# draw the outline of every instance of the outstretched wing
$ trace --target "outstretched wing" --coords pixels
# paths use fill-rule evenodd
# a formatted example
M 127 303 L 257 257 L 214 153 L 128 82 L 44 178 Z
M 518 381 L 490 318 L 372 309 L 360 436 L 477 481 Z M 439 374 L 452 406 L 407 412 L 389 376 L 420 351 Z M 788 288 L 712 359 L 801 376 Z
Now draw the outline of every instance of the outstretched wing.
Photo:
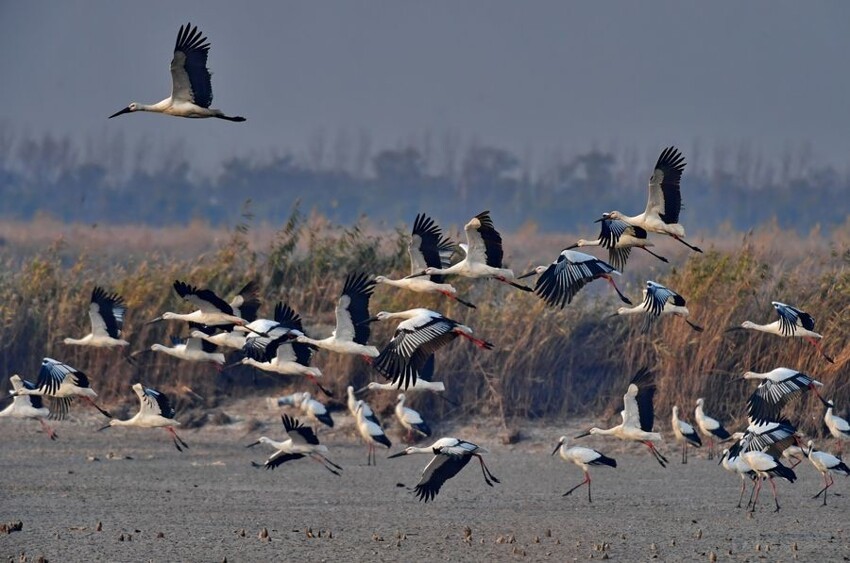
M 124 317 L 127 309 L 122 298 L 116 294 L 108 294 L 102 287 L 96 286 L 92 292 L 89 312 L 92 328 L 92 333 L 96 336 L 108 336 L 115 339 L 119 339 L 123 325 Z
M 667 224 L 673 224 L 678 223 L 681 207 L 680 180 L 686 164 L 679 150 L 672 146 L 664 149 L 659 157 L 652 175 L 649 181 L 649 191 L 648 200 L 645 212 L 647 216 L 651 214 L 657 214 Z
M 352 273 L 347 276 L 343 289 L 336 308 L 336 327 L 335 331 L 336 337 L 345 340 L 351 340 L 358 344 L 367 345 L 371 330 L 370 323 L 365 322 L 369 317 L 368 307 L 370 298 L 374 290 L 375 283 L 366 273 Z
M 229 303 L 225 301 L 212 291 L 208 289 L 201 289 L 187 284 L 181 281 L 176 280 L 173 285 L 175 292 L 182 298 L 200 310 L 206 313 L 215 313 L 222 312 L 229 315 L 233 315 L 233 310 Z
M 188 22 L 185 26 L 181 26 L 176 41 L 173 56 L 170 67 L 172 78 L 172 98 L 176 101 L 188 101 L 205 108 L 210 107 L 213 97 L 211 82 L 211 74 L 207 68 L 207 59 L 210 46 L 203 34 Z
M 466 251 L 470 260 L 482 263 L 492 267 L 498 268 L 502 267 L 503 252 L 501 235 L 496 230 L 488 210 L 477 215 L 465 227 L 465 232 L 468 244 Z
M 795 328 L 798 325 L 807 330 L 813 331 L 815 322 L 812 316 L 792 306 L 779 302 L 772 302 L 780 319 L 780 331 L 783 336 L 790 336 L 794 334 Z
M 422 473 L 420 480 L 415 487 L 414 491 L 419 500 L 426 502 L 433 500 L 438 493 L 445 482 L 456 475 L 469 463 L 471 456 L 467 455 L 459 456 L 441 454 L 437 454 L 425 467 Z
M 294 443 L 314 445 L 318 445 L 319 441 L 314 432 L 310 427 L 304 425 L 297 419 L 286 414 L 282 414 L 281 418 L 285 430 Z
M 444 268 L 448 267 L 454 250 L 454 245 L 448 237 L 444 237 L 441 230 L 433 219 L 424 214 L 420 213 L 415 218 L 410 241 L 408 247 L 408 251 L 411 263 L 411 273 L 415 274 L 422 271 L 427 267 Z M 436 283 L 443 283 L 443 276 L 435 275 L 430 278 Z

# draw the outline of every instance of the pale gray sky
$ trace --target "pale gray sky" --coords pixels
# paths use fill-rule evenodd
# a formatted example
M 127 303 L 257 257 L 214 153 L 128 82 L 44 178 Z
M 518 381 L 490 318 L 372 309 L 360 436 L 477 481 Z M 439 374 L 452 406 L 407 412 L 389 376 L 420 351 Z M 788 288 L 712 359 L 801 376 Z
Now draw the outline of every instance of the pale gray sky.
M 35 2 L 1 0 L 0 5 L 0 120 L 19 132 L 68 134 L 83 141 L 116 131 L 163 146 L 185 139 L 200 170 L 210 171 L 227 156 L 290 150 L 301 154 L 318 131 L 368 131 L 377 150 L 430 130 L 436 137 L 447 131 L 513 150 L 538 154 L 559 147 L 570 150 L 617 143 L 654 154 L 667 144 L 746 142 L 771 157 L 786 147 L 810 143 L 819 162 L 846 169 L 850 146 L 850 73 L 850 3 L 781 1 L 517 2 L 512 0 L 423 2 L 419 1 L 228 2 L 147 0 L 134 2 L 48 0 Z M 106 117 L 132 101 L 153 103 L 169 95 L 168 65 L 178 27 L 187 20 L 198 25 L 210 39 L 215 107 L 249 118 L 243 125 L 214 120 L 194 121 L 138 113 L 107 121 Z

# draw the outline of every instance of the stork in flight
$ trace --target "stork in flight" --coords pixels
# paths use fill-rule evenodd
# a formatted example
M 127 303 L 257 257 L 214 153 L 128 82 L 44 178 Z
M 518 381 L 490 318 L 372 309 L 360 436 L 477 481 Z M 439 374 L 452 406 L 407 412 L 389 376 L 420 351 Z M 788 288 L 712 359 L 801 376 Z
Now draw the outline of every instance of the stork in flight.
M 647 248 L 655 245 L 648 240 L 648 232 L 641 227 L 628 224 L 625 221 L 607 218 L 600 218 L 595 221 L 601 223 L 601 229 L 598 238 L 594 240 L 579 239 L 576 243 L 568 247 L 567 250 L 591 246 L 600 246 L 608 250 L 608 262 L 617 270 L 621 272 L 624 270 L 632 248 L 640 248 L 663 262 L 668 263 L 668 259 L 655 253 Z
M 642 368 L 633 377 L 623 398 L 624 407 L 621 413 L 623 423 L 609 429 L 602 429 L 594 427 L 576 437 L 576 439 L 591 435 L 613 436 L 625 441 L 637 441 L 644 444 L 663 468 L 669 461 L 657 449 L 653 443 L 663 441 L 661 434 L 652 431 L 654 422 L 654 412 L 653 401 L 656 388 L 653 374 L 646 368 Z
M 48 397 L 51 405 L 51 418 L 61 420 L 66 417 L 71 401 L 78 396 L 89 403 L 105 416 L 111 418 L 110 413 L 103 409 L 93 401 L 98 395 L 90 386 L 89 380 L 86 374 L 68 365 L 46 356 L 42 362 L 41 368 L 34 388 L 25 387 L 10 392 L 14 396 L 23 395 Z
M 467 243 L 458 245 L 466 255 L 463 260 L 447 268 L 429 266 L 418 272 L 407 277 L 412 278 L 426 275 L 430 276 L 439 275 L 458 275 L 471 278 L 491 278 L 525 291 L 532 291 L 530 287 L 514 282 L 515 276 L 513 271 L 503 267 L 503 258 L 502 237 L 496 229 L 488 211 L 483 211 L 470 220 L 464 227 Z
M 114 426 L 132 426 L 146 428 L 164 428 L 171 436 L 176 449 L 181 452 L 189 448 L 188 444 L 177 435 L 174 426 L 180 426 L 179 422 L 174 419 L 175 411 L 168 396 L 152 388 L 145 387 L 140 383 L 135 383 L 132 387 L 140 402 L 139 410 L 136 415 L 127 420 L 111 419 L 108 424 L 99 430 L 104 430 Z
M 602 215 L 601 220 L 620 220 L 631 225 L 642 228 L 646 231 L 670 236 L 696 252 L 703 251 L 684 240 L 685 230 L 683 226 L 678 223 L 682 206 L 680 188 L 681 176 L 686 164 L 679 150 L 672 146 L 663 150 L 658 159 L 649 182 L 649 187 L 648 199 L 645 211 L 638 216 L 628 216 L 618 211 L 612 211 Z
M 641 304 L 630 308 L 622 307 L 608 317 L 622 316 L 636 314 L 643 314 L 644 316 L 641 332 L 645 334 L 649 332 L 657 319 L 664 315 L 672 315 L 682 317 L 691 329 L 700 333 L 705 329 L 687 319 L 690 314 L 684 298 L 674 291 L 654 281 L 648 281 L 644 293 L 644 299 Z
M 784 450 L 789 446 L 796 443 L 796 429 L 786 420 L 777 420 L 768 422 L 752 422 L 740 438 L 721 459 L 721 464 L 724 458 L 731 460 L 738 458 L 757 476 L 751 496 L 750 510 L 754 512 L 763 479 L 768 479 L 771 485 L 777 512 L 780 508 L 773 476 L 779 476 L 793 483 L 796 479 L 796 475 L 793 470 L 783 465 L 779 460 Z
M 611 274 L 620 275 L 619 271 L 609 264 L 590 255 L 565 248 L 559 255 L 557 259 L 548 265 L 539 266 L 522 275 L 517 279 L 522 279 L 539 273 L 535 286 L 534 292 L 550 306 L 563 308 L 587 284 L 596 279 L 604 279 L 609 282 L 623 302 L 631 304 L 630 300 L 621 292 L 613 280 Z
M 42 397 L 37 395 L 31 395 L 17 394 L 20 390 L 25 389 L 35 390 L 36 386 L 28 381 L 24 380 L 18 375 L 14 373 L 9 380 L 12 385 L 13 402 L 7 407 L 0 412 L 0 417 L 8 417 L 30 419 L 34 419 L 38 420 L 47 436 L 52 440 L 56 439 L 57 435 L 53 429 L 43 420 L 48 417 L 50 413 L 49 409 L 44 406 Z
M 729 332 L 749 329 L 785 337 L 796 337 L 804 339 L 817 349 L 820 354 L 830 363 L 834 363 L 834 359 L 825 353 L 819 341 L 822 339 L 822 335 L 814 331 L 815 321 L 811 315 L 790 305 L 775 301 L 772 303 L 780 319 L 765 325 L 746 320 L 738 327 L 732 327 L 725 332 Z
M 749 419 L 756 423 L 769 422 L 778 420 L 782 409 L 794 396 L 812 390 L 818 397 L 822 398 L 816 388 L 824 385 L 807 374 L 788 368 L 780 367 L 765 373 L 760 373 L 749 371 L 744 374 L 743 379 L 755 379 L 762 380 L 747 402 L 747 410 Z
M 185 301 L 198 309 L 188 314 L 166 312 L 146 324 L 150 324 L 165 320 L 180 320 L 208 326 L 233 325 L 245 325 L 248 321 L 239 315 L 239 305 L 245 301 L 241 293 L 230 303 L 225 301 L 210 289 L 201 289 L 177 280 L 173 284 L 174 291 Z
M 433 219 L 424 214 L 418 214 L 415 219 L 408 247 L 408 252 L 411 265 L 411 275 L 417 274 L 429 267 L 442 268 L 448 267 L 455 247 L 451 240 L 443 236 L 442 231 Z M 473 304 L 457 297 L 457 291 L 452 285 L 445 283 L 443 275 L 436 274 L 428 276 L 407 277 L 396 280 L 384 276 L 377 276 L 374 282 L 402 288 L 421 293 L 440 293 L 468 307 L 475 308 Z
M 427 502 L 434 499 L 445 482 L 456 475 L 475 457 L 479 460 L 486 485 L 493 487 L 493 483 L 501 483 L 488 469 L 481 455 L 487 451 L 477 445 L 467 441 L 451 437 L 446 437 L 438 440 L 428 447 L 409 447 L 398 453 L 388 456 L 388 459 L 415 454 L 430 454 L 434 456 L 422 471 L 421 477 L 414 490 L 419 500 Z
M 213 97 L 211 82 L 211 73 L 206 66 L 210 44 L 197 27 L 188 23 L 179 30 L 170 67 L 172 82 L 172 91 L 169 97 L 153 105 L 132 102 L 125 108 L 109 116 L 110 119 L 126 113 L 146 111 L 187 118 L 217 118 L 235 122 L 245 122 L 245 117 L 225 115 L 221 110 L 210 108 Z
M 95 347 L 109 347 L 126 346 L 130 344 L 125 340 L 121 339 L 121 333 L 127 308 L 122 297 L 116 294 L 109 294 L 102 287 L 96 286 L 92 291 L 89 308 L 89 315 L 92 329 L 91 333 L 80 339 L 64 338 L 64 345 L 79 345 Z
M 251 462 L 256 467 L 263 467 L 267 469 L 274 469 L 286 462 L 307 457 L 317 462 L 330 472 L 338 476 L 343 468 L 328 459 L 325 455 L 329 452 L 326 446 L 321 445 L 314 431 L 303 424 L 297 419 L 284 414 L 280 416 L 288 439 L 283 442 L 276 442 L 264 436 L 245 447 L 252 447 L 262 443 L 274 447 L 276 451 L 262 465 Z

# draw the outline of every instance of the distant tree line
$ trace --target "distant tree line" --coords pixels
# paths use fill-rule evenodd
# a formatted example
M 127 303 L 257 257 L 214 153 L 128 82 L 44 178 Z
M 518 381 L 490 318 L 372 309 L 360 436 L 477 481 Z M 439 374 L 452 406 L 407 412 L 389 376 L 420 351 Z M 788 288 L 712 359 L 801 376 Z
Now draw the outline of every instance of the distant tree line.
M 310 141 L 306 157 L 284 154 L 263 160 L 242 157 L 230 158 L 214 176 L 198 175 L 179 144 L 157 155 L 128 145 L 120 135 L 100 142 L 100 147 L 77 146 L 66 138 L 19 138 L 0 126 L 0 218 L 26 220 L 43 213 L 65 222 L 131 223 L 161 226 L 201 219 L 214 225 L 238 223 L 242 203 L 250 198 L 255 219 L 276 224 L 285 221 L 296 198 L 304 210 L 315 210 L 337 223 L 350 224 L 363 215 L 393 220 L 426 210 L 444 222 L 460 223 L 485 207 L 498 207 L 499 226 L 510 230 L 531 220 L 544 232 L 570 229 L 614 208 L 634 215 L 642 211 L 646 195 L 646 182 L 660 147 L 639 156 L 636 150 L 588 148 L 571 154 L 553 153 L 533 167 L 530 156 L 475 142 L 464 144 L 447 134 L 436 149 L 429 135 L 398 147 L 373 151 L 367 135 L 355 140 L 345 136 L 330 144 L 321 136 Z M 770 163 L 746 146 L 716 148 L 706 156 L 699 146 L 680 146 L 689 163 L 683 179 L 684 221 L 690 231 L 714 229 L 725 224 L 743 231 L 775 218 L 779 225 L 805 232 L 817 223 L 825 227 L 846 222 L 850 206 L 850 176 L 831 167 L 812 165 L 811 153 L 803 146 Z

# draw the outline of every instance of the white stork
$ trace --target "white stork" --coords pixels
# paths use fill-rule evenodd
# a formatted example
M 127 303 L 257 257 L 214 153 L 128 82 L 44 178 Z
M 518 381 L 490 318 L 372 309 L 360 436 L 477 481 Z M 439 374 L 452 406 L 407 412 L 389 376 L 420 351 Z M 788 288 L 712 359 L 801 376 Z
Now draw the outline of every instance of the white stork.
M 766 478 L 770 480 L 777 512 L 779 507 L 775 484 L 772 479 L 774 475 L 782 477 L 793 483 L 797 479 L 793 470 L 781 464 L 779 458 L 785 448 L 796 442 L 796 430 L 786 419 L 767 422 L 752 422 L 744 433 L 742 438 L 731 447 L 727 455 L 731 459 L 740 457 L 760 479 L 757 479 L 754 485 L 754 496 L 749 510 L 754 511 L 762 483 L 762 479 Z
M 339 477 L 342 468 L 328 459 L 326 455 L 328 451 L 327 447 L 320 444 L 316 435 L 312 429 L 304 425 L 297 419 L 284 414 L 280 416 L 288 439 L 283 442 L 276 442 L 264 436 L 245 447 L 251 447 L 261 444 L 271 445 L 276 451 L 262 465 L 251 462 L 256 467 L 264 467 L 272 470 L 286 462 L 307 457 L 321 464 L 326 469 Z
M 775 484 L 773 478 L 775 475 L 781 477 L 792 483 L 796 480 L 796 475 L 793 470 L 785 466 L 779 461 L 778 457 L 769 453 L 757 451 L 747 451 L 739 454 L 743 460 L 761 479 L 757 480 L 755 490 L 755 496 L 750 511 L 754 511 L 757 503 L 763 479 L 767 478 L 769 480 L 773 493 L 776 508 L 775 513 L 780 510 Z
M 830 363 L 834 363 L 834 359 L 827 355 L 819 342 L 822 338 L 821 334 L 814 332 L 815 320 L 811 315 L 790 305 L 775 301 L 771 302 L 780 319 L 764 325 L 745 320 L 740 326 L 727 329 L 727 332 L 749 329 L 785 337 L 796 337 L 804 339 L 816 348 L 819 353 Z
M 567 448 L 568 436 L 561 436 L 558 444 L 551 455 L 558 453 L 564 461 L 571 462 L 580 467 L 584 473 L 584 480 L 563 494 L 562 496 L 567 496 L 583 485 L 587 483 L 588 491 L 588 501 L 592 503 L 591 492 L 591 477 L 589 471 L 589 466 L 594 466 L 603 465 L 615 468 L 617 467 L 617 463 L 615 459 L 608 457 L 594 449 L 576 446 Z
M 302 413 L 315 422 L 320 423 L 331 428 L 334 428 L 334 421 L 329 412 L 324 404 L 312 398 L 312 394 L 308 392 L 303 392 L 299 394 L 295 394 L 295 406 L 301 409 Z
M 156 343 L 150 346 L 150 351 L 163 353 L 182 360 L 202 362 L 210 362 L 214 364 L 219 368 L 225 364 L 225 357 L 223 353 L 216 351 L 217 347 L 213 344 L 199 338 L 191 337 L 184 339 L 177 337 L 171 336 L 172 346 L 167 346 Z
M 102 288 L 96 285 L 92 292 L 89 309 L 89 315 L 91 323 L 91 333 L 80 339 L 64 338 L 64 345 L 78 345 L 96 347 L 109 347 L 128 346 L 129 344 L 126 340 L 120 339 L 125 315 L 127 308 L 122 297 L 116 294 L 109 294 Z
M 243 122 L 246 118 L 239 116 L 227 116 L 220 110 L 210 108 L 213 97 L 211 82 L 211 73 L 207 68 L 207 60 L 210 44 L 197 28 L 188 23 L 179 30 L 170 67 L 172 80 L 172 92 L 169 97 L 153 105 L 149 105 L 132 102 L 125 108 L 109 116 L 110 119 L 123 114 L 138 111 L 146 111 L 187 118 L 217 118 L 235 122 Z
M 213 333 L 204 326 L 199 330 L 193 330 L 190 335 L 207 341 L 217 346 L 241 350 L 245 344 L 246 334 L 263 334 L 259 327 L 265 326 L 257 320 L 257 313 L 261 303 L 259 296 L 259 290 L 256 281 L 249 281 L 229 303 L 235 315 L 241 318 L 249 324 L 245 325 L 218 325 L 214 327 L 222 332 Z
M 596 279 L 604 279 L 610 283 L 622 301 L 628 304 L 632 303 L 619 289 L 613 279 L 612 275 L 622 275 L 613 266 L 588 254 L 566 249 L 561 252 L 556 260 L 547 266 L 539 266 L 522 275 L 517 279 L 523 279 L 535 274 L 540 274 L 535 285 L 534 292 L 550 306 L 563 308 L 587 284 Z
M 788 368 L 780 367 L 765 373 L 760 373 L 749 371 L 744 373 L 743 379 L 758 379 L 762 381 L 747 401 L 747 410 L 749 419 L 757 423 L 777 420 L 783 407 L 796 395 L 810 390 L 820 397 L 817 387 L 824 385 L 807 374 Z
M 376 347 L 367 345 L 371 330 L 368 321 L 370 316 L 368 310 L 369 302 L 375 286 L 375 281 L 370 279 L 365 273 L 352 273 L 347 276 L 335 310 L 336 320 L 336 327 L 331 336 L 320 340 L 315 340 L 306 336 L 298 336 L 296 341 L 332 351 L 337 353 L 352 354 L 357 354 L 369 359 L 377 357 L 379 353 Z
M 451 240 L 443 236 L 442 231 L 433 219 L 424 214 L 418 214 L 415 219 L 411 236 L 408 246 L 408 250 L 411 266 L 411 275 L 418 274 L 429 267 L 442 268 L 448 267 L 455 247 Z M 377 276 L 374 282 L 402 288 L 421 293 L 440 293 L 468 307 L 475 308 L 473 304 L 457 297 L 457 291 L 452 285 L 445 283 L 442 275 L 435 274 L 430 276 L 407 277 L 396 280 L 383 276 Z
M 164 320 L 181 320 L 209 326 L 228 325 L 243 325 L 248 322 L 238 315 L 238 310 L 232 305 L 225 301 L 210 289 L 200 289 L 178 280 L 173 283 L 174 291 L 185 301 L 198 308 L 191 313 L 185 314 L 166 312 L 146 324 L 150 324 Z
M 111 418 L 110 413 L 103 409 L 93 401 L 98 395 L 90 386 L 90 382 L 86 374 L 68 365 L 46 356 L 42 362 L 36 384 L 32 389 L 25 386 L 18 390 L 12 391 L 11 395 L 45 396 L 49 398 L 51 406 L 50 418 L 61 420 L 66 417 L 71 401 L 76 397 L 80 397 L 96 408 L 103 415 Z
M 362 439 L 368 446 L 367 465 L 376 465 L 375 452 L 376 443 L 389 448 L 393 445 L 374 416 L 368 417 L 365 409 L 368 405 L 362 400 L 358 400 L 355 409 L 355 417 L 356 427 Z
M 443 382 L 437 382 L 427 381 L 421 377 L 417 377 L 416 382 L 409 386 L 406 390 L 407 392 L 416 391 L 429 391 L 440 392 L 445 391 L 445 386 Z M 369 382 L 366 386 L 356 391 L 357 395 L 358 394 L 366 390 L 380 390 L 384 391 L 391 390 L 397 390 L 398 386 L 391 382 L 384 383 L 374 382 Z
M 424 308 L 417 308 L 399 312 L 380 312 L 374 317 L 367 320 L 368 322 L 398 318 L 404 319 L 397 327 L 393 338 L 372 362 L 373 367 L 389 379 L 401 389 L 406 389 L 415 383 L 429 358 L 438 350 L 459 336 L 468 339 L 480 348 L 490 350 L 494 346 L 490 343 L 472 336 L 472 329 L 438 313 Z
M 827 408 L 824 417 L 824 422 L 830 433 L 838 442 L 838 446 L 839 456 L 843 451 L 843 442 L 850 441 L 850 424 L 846 419 L 834 414 L 834 403 L 830 400 L 821 399 L 823 403 Z
M 807 444 L 807 449 L 804 453 L 815 468 L 822 474 L 824 481 L 824 487 L 815 495 L 811 498 L 816 498 L 823 494 L 823 505 L 827 505 L 827 498 L 828 490 L 834 483 L 831 473 L 839 473 L 850 477 L 850 468 L 839 458 L 826 452 L 820 451 L 815 451 L 813 441 L 809 440 Z
M 37 395 L 31 395 L 17 394 L 20 390 L 25 389 L 35 390 L 36 386 L 28 381 L 21 379 L 19 375 L 13 374 L 9 380 L 12 385 L 13 402 L 0 412 L 0 417 L 8 417 L 38 420 L 47 436 L 52 440 L 56 439 L 57 435 L 53 429 L 43 420 L 48 417 L 50 413 L 49 409 L 44 406 L 42 397 Z
M 657 319 L 664 315 L 672 315 L 682 317 L 691 329 L 697 332 L 702 332 L 703 328 L 687 319 L 690 314 L 683 297 L 674 291 L 654 281 L 647 281 L 647 286 L 643 292 L 644 298 L 641 304 L 630 308 L 622 307 L 608 317 L 624 316 L 636 314 L 644 314 L 644 320 L 640 331 L 645 334 L 649 332 Z
M 347 407 L 351 415 L 356 421 L 358 414 L 357 412 L 358 408 L 358 400 L 356 397 L 356 393 L 353 386 L 347 386 Z M 363 417 L 367 420 L 372 422 L 380 427 L 380 423 L 370 406 L 365 401 L 359 401 L 360 405 L 359 408 L 362 409 Z
M 467 243 L 458 245 L 466 255 L 463 260 L 447 268 L 429 266 L 407 277 L 443 275 L 458 275 L 470 278 L 491 278 L 525 291 L 533 291 L 528 287 L 514 282 L 515 276 L 513 271 L 503 267 L 503 258 L 502 237 L 496 229 L 488 211 L 484 211 L 470 220 L 464 227 Z
M 704 398 L 698 398 L 696 402 L 695 419 L 698 429 L 708 440 L 708 459 L 712 459 L 714 455 L 714 440 L 716 439 L 722 442 L 731 438 L 731 436 L 725 427 L 717 420 L 705 414 L 704 407 Z
M 609 429 L 602 429 L 594 427 L 576 437 L 576 439 L 591 435 L 613 436 L 625 441 L 637 441 L 646 445 L 652 454 L 662 467 L 666 467 L 669 460 L 658 451 L 653 442 L 659 442 L 663 441 L 661 434 L 652 431 L 654 422 L 654 410 L 653 401 L 656 388 L 653 378 L 653 374 L 646 368 L 642 368 L 633 377 L 623 398 L 624 408 L 621 412 L 622 423 Z
M 671 421 L 673 433 L 677 441 L 682 442 L 682 456 L 681 460 L 682 464 L 686 464 L 688 457 L 687 449 L 689 445 L 698 448 L 702 446 L 702 442 L 697 432 L 691 424 L 679 418 L 679 409 L 675 404 L 672 408 L 672 416 Z
M 488 469 L 481 455 L 487 451 L 477 445 L 467 441 L 451 437 L 445 437 L 438 440 L 428 447 L 408 447 L 404 451 L 388 456 L 388 459 L 415 454 L 430 454 L 434 456 L 424 469 L 420 479 L 414 490 L 420 501 L 427 502 L 434 499 L 445 482 L 459 473 L 469 462 L 474 456 L 479 460 L 486 485 L 493 487 L 493 483 L 501 483 Z
M 741 508 L 741 504 L 746 487 L 746 479 L 749 478 L 752 480 L 756 478 L 755 472 L 750 467 L 743 459 L 740 455 L 731 456 L 728 448 L 722 451 L 719 463 L 729 472 L 739 475 L 741 479 L 741 488 L 737 508 Z M 748 505 L 752 503 L 752 498 Z M 754 485 L 753 492 L 756 490 Z
M 114 426 L 131 426 L 145 428 L 164 428 L 171 436 L 176 449 L 182 452 L 184 448 L 189 449 L 189 445 L 177 435 L 174 426 L 180 426 L 179 422 L 174 419 L 175 411 L 168 396 L 152 388 L 143 387 L 142 383 L 135 383 L 132 387 L 139 400 L 140 406 L 136 415 L 127 420 L 111 419 L 108 424 L 99 430 L 104 430 Z
M 574 245 L 567 247 L 567 250 L 590 246 L 600 246 L 608 250 L 609 263 L 617 270 L 621 272 L 624 270 L 632 248 L 640 248 L 663 262 L 668 263 L 668 259 L 653 252 L 648 247 L 655 245 L 648 240 L 648 234 L 646 230 L 638 226 L 631 225 L 623 221 L 607 218 L 600 218 L 595 221 L 601 223 L 601 230 L 597 239 L 593 240 L 579 239 Z
M 415 410 L 405 406 L 405 393 L 400 393 L 397 398 L 397 402 L 394 411 L 396 417 L 400 424 L 408 432 L 406 437 L 408 442 L 412 441 L 415 432 L 425 437 L 430 437 L 431 431 L 429 425 L 425 422 L 420 413 Z
M 682 205 L 681 201 L 680 184 L 682 173 L 686 164 L 682 155 L 675 147 L 671 146 L 663 150 L 658 159 L 648 185 L 649 190 L 646 208 L 642 214 L 635 216 L 627 216 L 618 211 L 612 211 L 601 216 L 603 220 L 611 219 L 623 221 L 631 225 L 642 228 L 648 232 L 658 233 L 670 236 L 696 252 L 703 252 L 700 248 L 690 244 L 684 240 L 685 234 L 684 227 L 678 223 Z

